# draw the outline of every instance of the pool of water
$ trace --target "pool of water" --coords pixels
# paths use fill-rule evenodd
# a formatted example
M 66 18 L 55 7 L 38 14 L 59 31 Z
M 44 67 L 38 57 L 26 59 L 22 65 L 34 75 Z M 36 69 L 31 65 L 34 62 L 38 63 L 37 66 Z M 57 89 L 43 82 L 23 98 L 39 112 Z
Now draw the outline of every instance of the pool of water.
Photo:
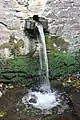
M 47 92 L 33 91 L 29 90 L 27 94 L 22 98 L 22 103 L 26 105 L 24 106 L 30 105 L 35 108 L 42 110 L 50 110 L 55 108 L 56 106 L 57 112 L 58 114 L 64 111 L 64 110 L 69 108 L 68 103 L 69 102 L 67 97 L 65 97 L 64 92 L 62 93 L 57 90 L 53 90 L 52 92 L 48 92 L 47 94 Z
M 54 96 L 55 94 L 59 94 L 59 99 L 61 99 L 63 100 L 59 102 L 62 104 L 57 104 L 57 100 L 56 103 L 51 109 L 40 109 L 40 107 L 36 109 L 32 104 L 23 104 L 22 99 L 22 98 L 26 98 L 24 97 L 26 94 L 28 95 L 29 93 L 26 93 L 27 89 L 25 86 L 26 85 L 17 84 L 19 85 L 13 85 L 13 87 L 6 87 L 6 85 L 3 86 L 2 91 L 3 94 L 2 95 L 0 98 L 0 111 L 4 112 L 7 114 L 4 117 L 0 118 L 1 120 L 5 119 L 3 120 L 77 120 L 73 114 L 72 113 L 72 107 L 71 109 L 67 103 L 68 101 L 64 96 L 64 94 L 63 96 L 61 92 L 61 96 L 59 92 L 54 92 L 52 93 L 48 96 L 48 95 L 46 96 L 47 92 L 44 96 L 43 93 L 32 92 L 34 93 L 42 98 L 43 96 L 42 103 L 44 104 L 45 100 L 44 102 L 44 97 L 47 99 L 46 97 L 50 97 L 50 99 L 45 103 L 47 104 L 47 102 L 52 102 L 50 100 L 53 99 L 53 102 L 58 99 L 55 98 L 51 96 Z M 42 105 L 41 108 L 43 107 Z

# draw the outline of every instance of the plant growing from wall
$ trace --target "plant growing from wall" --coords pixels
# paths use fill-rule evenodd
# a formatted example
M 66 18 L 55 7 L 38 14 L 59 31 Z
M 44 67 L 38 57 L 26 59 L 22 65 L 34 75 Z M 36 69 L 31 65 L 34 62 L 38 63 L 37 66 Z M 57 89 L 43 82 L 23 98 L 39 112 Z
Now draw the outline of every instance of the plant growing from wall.
M 64 40 L 64 39 L 59 36 L 53 36 L 49 35 L 47 36 L 46 37 L 46 42 L 47 50 L 51 53 L 53 54 L 57 52 L 57 51 L 64 52 L 64 51 L 67 52 L 68 50 L 69 43 Z
M 10 57 L 11 55 L 16 56 L 21 55 L 21 53 L 20 48 L 24 48 L 24 41 L 22 40 L 18 40 L 14 37 L 16 36 L 11 35 L 10 38 L 9 42 L 5 43 L 4 42 L 1 46 L 0 44 L 0 49 L 3 49 L 8 48 L 10 52 Z

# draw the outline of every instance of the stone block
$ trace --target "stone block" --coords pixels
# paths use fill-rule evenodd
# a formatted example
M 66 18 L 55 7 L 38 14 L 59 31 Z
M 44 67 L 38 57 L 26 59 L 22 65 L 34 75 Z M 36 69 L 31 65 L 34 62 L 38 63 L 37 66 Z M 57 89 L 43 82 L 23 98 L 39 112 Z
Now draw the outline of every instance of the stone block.
M 36 36 L 36 32 L 38 32 L 36 25 L 36 21 L 38 20 L 34 20 L 33 17 L 29 17 L 29 18 L 25 20 L 25 24 L 24 31 L 25 35 L 28 36 L 35 38 Z M 42 17 L 39 17 L 39 21 L 37 22 L 40 22 L 43 26 L 44 31 L 45 33 L 48 32 L 48 20 Z

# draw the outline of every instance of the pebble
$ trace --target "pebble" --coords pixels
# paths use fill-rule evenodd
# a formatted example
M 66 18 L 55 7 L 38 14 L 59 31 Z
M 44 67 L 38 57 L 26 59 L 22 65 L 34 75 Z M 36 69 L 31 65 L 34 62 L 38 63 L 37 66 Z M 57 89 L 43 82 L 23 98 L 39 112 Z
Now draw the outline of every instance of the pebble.
M 3 84 L 2 82 L 0 85 L 0 88 L 2 88 Z
M 0 98 L 2 96 L 2 92 L 0 90 Z
M 10 89 L 11 87 L 11 89 L 15 87 L 13 86 L 9 86 Z

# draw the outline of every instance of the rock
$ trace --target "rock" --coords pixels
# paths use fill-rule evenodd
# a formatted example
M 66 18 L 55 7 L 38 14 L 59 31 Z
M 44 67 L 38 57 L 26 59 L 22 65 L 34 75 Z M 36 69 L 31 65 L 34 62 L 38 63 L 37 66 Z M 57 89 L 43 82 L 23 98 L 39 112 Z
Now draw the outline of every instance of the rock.
M 3 84 L 2 82 L 0 85 L 0 88 L 2 88 Z
M 2 96 L 2 92 L 0 90 L 0 98 Z
M 14 88 L 14 86 L 10 85 L 9 87 L 10 89 Z
M 75 113 L 73 113 L 79 117 L 80 117 L 80 104 L 74 104 L 76 103 L 73 104 L 74 106 Z
M 31 98 L 29 101 L 31 103 L 37 103 L 37 97 L 33 94 L 32 93 Z
M 79 117 L 80 119 L 80 96 L 79 98 L 80 94 L 80 88 L 78 92 L 77 93 L 76 89 L 71 89 L 73 90 L 69 91 L 69 95 L 70 97 L 71 95 L 70 100 L 72 104 L 73 109 L 74 108 L 73 114 Z
M 31 103 L 37 103 L 36 99 L 34 98 L 32 98 L 28 101 Z

